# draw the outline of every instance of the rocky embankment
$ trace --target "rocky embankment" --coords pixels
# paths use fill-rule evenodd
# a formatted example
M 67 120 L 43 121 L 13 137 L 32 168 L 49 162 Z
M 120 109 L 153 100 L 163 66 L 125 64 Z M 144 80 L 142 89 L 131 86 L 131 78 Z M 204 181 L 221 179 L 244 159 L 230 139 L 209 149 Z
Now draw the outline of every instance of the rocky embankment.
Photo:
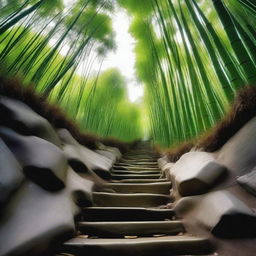
M 126 153 L 122 154 L 118 148 L 107 146 L 98 142 L 96 149 L 92 150 L 77 142 L 66 128 L 56 129 L 44 118 L 37 113 L 30 107 L 22 102 L 6 96 L 0 96 L 1 121 L 0 132 L 1 184 L 0 255 L 78 255 L 132 255 L 136 254 L 152 256 L 156 254 L 164 256 L 169 254 L 182 255 L 191 253 L 200 255 L 211 251 L 210 241 L 204 237 L 194 236 L 187 232 L 181 220 L 176 219 L 173 209 L 164 209 L 171 201 L 170 195 L 171 183 L 163 175 L 157 164 L 158 154 L 153 150 L 148 142 L 135 143 Z
M 3 96 L 0 96 L 0 111 L 1 115 L 0 128 L 0 163 L 0 202 L 1 206 L 0 249 L 0 255 L 39 255 L 66 240 L 74 236 L 75 230 L 74 218 L 80 213 L 82 208 L 93 205 L 93 191 L 109 191 L 108 184 L 104 179 L 108 179 L 110 175 L 109 171 L 115 161 L 122 156 L 118 148 L 111 147 L 98 143 L 98 149 L 94 151 L 79 144 L 66 129 L 55 129 L 46 119 L 39 115 L 27 105 L 20 101 Z
M 256 173 L 255 169 L 256 163 L 256 116 L 242 126 L 219 150 L 210 153 L 199 150 L 191 149 L 191 151 L 183 154 L 177 162 L 170 163 L 166 155 L 160 158 L 158 162 L 162 170 L 171 181 L 172 185 L 171 195 L 173 202 L 169 205 L 175 212 L 178 217 L 182 218 L 187 230 L 194 234 L 207 236 L 215 247 L 216 255 L 232 256 L 236 255 L 251 256 L 255 255 L 256 245 L 256 191 Z
M 125 255 L 130 256 L 136 254 L 141 256 L 194 255 L 254 256 L 256 247 L 256 169 L 256 119 L 254 111 L 250 112 L 251 117 L 236 130 L 232 129 L 232 135 L 217 150 L 210 152 L 197 148 L 183 154 L 173 163 L 164 155 L 160 157 L 151 146 L 149 142 L 139 142 L 129 145 L 129 150 L 108 145 L 98 141 L 91 141 L 85 138 L 79 140 L 74 136 L 75 132 L 66 125 L 56 127 L 47 119 L 30 105 L 7 95 L 0 97 L 0 163 L 0 212 L 0 256 L 47 255 L 102 255 L 106 256 Z

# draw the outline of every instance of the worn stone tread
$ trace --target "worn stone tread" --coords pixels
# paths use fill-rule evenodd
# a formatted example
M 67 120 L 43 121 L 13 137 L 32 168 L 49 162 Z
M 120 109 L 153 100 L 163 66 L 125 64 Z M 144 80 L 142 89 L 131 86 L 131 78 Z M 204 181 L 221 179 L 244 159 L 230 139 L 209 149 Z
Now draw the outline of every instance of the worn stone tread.
M 155 162 L 134 162 L 130 163 L 128 160 L 128 162 L 120 160 L 118 163 L 115 163 L 115 166 L 140 166 L 144 167 L 142 166 L 153 167 L 158 167 L 158 163 L 154 161 Z
M 143 171 L 145 170 L 141 171 L 137 170 L 138 171 L 126 169 L 115 169 L 110 173 L 115 174 L 134 174 L 132 175 L 141 174 L 139 175 L 144 174 L 142 175 L 149 174 L 160 174 L 160 170 L 152 171 Z
M 116 192 L 121 193 L 149 193 L 164 194 L 168 194 L 170 189 L 171 189 L 171 182 L 157 182 L 155 183 L 109 183 L 109 184 Z
M 140 171 L 145 170 L 143 171 L 152 170 L 152 171 L 155 170 L 159 170 L 159 167 L 155 166 L 157 167 L 149 167 L 135 166 L 130 166 L 129 169 L 142 170 Z
M 114 193 L 98 192 L 94 192 L 93 195 L 93 200 L 94 206 L 111 206 L 116 207 L 114 206 L 121 207 L 154 207 L 167 204 L 170 200 L 170 197 L 166 195 L 158 194 L 141 193 L 135 194 L 128 194 Z
M 62 246 L 65 252 L 73 253 L 76 255 L 91 255 L 89 254 L 100 256 L 100 255 L 109 256 L 117 255 L 128 256 L 134 255 L 147 256 L 156 256 L 154 255 L 162 256 L 194 254 L 207 254 L 210 250 L 210 244 L 208 240 L 204 238 L 195 237 L 189 236 L 165 236 L 163 237 L 159 237 L 128 239 L 99 239 L 77 238 L 72 239 L 67 242 Z
M 111 177 L 113 179 L 119 180 L 122 179 L 149 179 L 160 178 L 160 174 L 113 174 L 112 172 Z
M 126 162 L 132 162 L 136 163 L 137 161 L 144 162 L 151 162 L 155 163 L 157 161 L 158 157 L 154 158 L 148 158 L 132 157 L 123 157 L 122 160 Z
M 116 181 L 116 182 L 121 183 L 151 183 L 158 182 L 156 183 L 161 182 L 166 182 L 169 180 L 165 178 L 151 179 L 146 178 L 142 179 L 144 178 L 138 179 L 133 179 L 129 178 L 131 179 L 124 179 Z
M 84 234 L 92 236 L 105 237 L 112 237 L 133 236 L 150 236 L 160 234 L 171 235 L 175 235 L 181 232 L 184 232 L 184 228 L 181 221 L 136 221 L 132 222 L 78 222 L 78 230 Z
M 159 221 L 167 219 L 171 219 L 174 215 L 174 211 L 171 209 L 144 208 L 142 208 L 144 207 L 85 207 L 87 208 L 83 208 L 82 214 L 82 218 L 85 220 L 90 221 L 154 221 L 158 220 Z

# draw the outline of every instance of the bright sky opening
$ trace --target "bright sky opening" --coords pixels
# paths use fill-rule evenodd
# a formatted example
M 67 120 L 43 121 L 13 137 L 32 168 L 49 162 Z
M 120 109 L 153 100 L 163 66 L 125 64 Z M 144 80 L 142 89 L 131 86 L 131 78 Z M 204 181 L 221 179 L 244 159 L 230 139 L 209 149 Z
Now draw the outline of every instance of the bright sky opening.
M 133 37 L 128 32 L 130 24 L 130 19 L 124 10 L 120 8 L 116 8 L 116 12 L 114 14 L 112 18 L 113 25 L 113 29 L 116 34 L 115 41 L 116 39 L 117 48 L 115 52 L 110 52 L 106 57 L 103 63 L 102 67 L 102 71 L 114 67 L 119 69 L 122 74 L 126 79 L 127 83 L 129 97 L 130 101 L 134 102 L 143 96 L 143 87 L 136 81 L 135 68 L 135 56 L 134 49 L 135 41 Z
M 110 68 L 118 68 L 122 75 L 125 77 L 128 91 L 128 96 L 130 101 L 134 102 L 140 99 L 143 95 L 143 86 L 136 81 L 135 66 L 135 52 L 134 54 L 135 39 L 128 33 L 131 20 L 125 10 L 121 8 L 116 6 L 115 12 L 111 14 L 112 19 L 113 29 L 115 33 L 115 41 L 117 47 L 115 51 L 108 52 L 104 60 L 101 69 L 101 73 Z M 91 73 L 97 74 L 101 64 L 97 62 L 92 64 L 91 69 Z M 69 47 L 63 46 L 60 52 L 65 56 L 68 51 Z M 77 71 L 78 75 L 83 73 L 83 64 L 82 62 Z M 72 5 L 73 0 L 64 0 L 66 6 Z M 50 42 L 52 46 L 57 41 L 53 38 Z

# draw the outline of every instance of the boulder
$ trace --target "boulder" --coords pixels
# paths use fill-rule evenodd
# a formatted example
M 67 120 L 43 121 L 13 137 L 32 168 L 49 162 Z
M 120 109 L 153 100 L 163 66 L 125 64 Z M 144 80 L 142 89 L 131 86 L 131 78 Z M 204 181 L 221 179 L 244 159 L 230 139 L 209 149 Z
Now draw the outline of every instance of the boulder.
M 165 163 L 167 164 L 163 165 L 161 169 L 163 173 L 164 173 L 166 178 L 170 180 L 170 173 L 171 169 L 175 163 L 169 162 L 170 163 Z
M 251 172 L 237 178 L 237 182 L 247 191 L 253 195 L 256 196 L 256 167 L 254 167 L 254 168 Z
M 81 167 L 84 165 L 88 168 L 86 169 L 92 170 L 98 175 L 103 178 L 107 179 L 111 178 L 109 170 L 111 169 L 112 165 L 112 161 L 106 157 L 99 154 L 79 144 L 66 129 L 59 129 L 58 133 L 63 143 L 64 144 L 63 149 L 70 163 L 75 167 L 75 166 L 79 167 L 83 170 Z
M 77 205 L 81 207 L 85 207 L 92 206 L 92 193 L 94 185 L 95 184 L 91 181 L 81 177 L 70 168 L 69 167 L 67 174 L 67 182 L 66 184 L 67 188 L 71 193 L 73 197 L 74 203 L 75 201 Z
M 64 241 L 72 237 L 73 237 L 75 229 L 74 220 L 74 215 L 79 214 L 79 209 L 74 203 L 68 190 L 64 189 L 55 193 L 48 192 L 29 180 L 27 180 L 14 196 L 6 208 L 5 214 L 2 218 L 0 229 L 0 256 L 15 255 L 17 256 L 24 255 L 39 255 L 50 247 L 59 245 Z
M 61 143 L 59 138 L 53 127 L 51 125 L 46 119 L 39 115 L 35 112 L 28 106 L 20 101 L 2 96 L 0 98 L 0 113 L 1 117 L 0 124 L 8 127 L 13 129 L 19 133 L 26 135 L 32 135 L 37 136 L 46 140 L 54 144 L 59 147 L 61 147 Z
M 7 203 L 9 199 L 12 194 L 21 184 L 24 179 L 24 176 L 22 172 L 22 168 L 12 153 L 3 141 L 4 140 L 0 139 L 0 164 L 1 162 L 0 169 L 0 206 L 2 206 L 6 203 Z
M 112 164 L 116 162 L 117 158 L 112 152 L 105 150 L 95 150 L 95 152 L 100 154 L 100 155 L 104 156 L 110 160 L 111 160 Z
M 75 146 L 80 144 L 76 141 L 68 130 L 64 128 L 60 129 L 58 129 L 57 132 L 61 141 L 64 144 L 73 145 Z
M 112 153 L 116 156 L 117 160 L 119 160 L 122 156 L 122 154 L 118 148 L 114 147 L 107 146 L 99 142 L 98 145 L 98 147 L 100 150 L 104 150 L 108 151 Z
M 67 159 L 69 164 L 75 171 L 80 173 L 81 172 L 87 173 L 88 172 L 88 168 L 83 160 L 82 160 L 80 152 L 77 147 L 69 144 L 64 144 L 63 147 L 63 151 Z
M 81 146 L 78 146 L 81 157 L 85 163 L 88 168 L 92 170 L 99 176 L 105 179 L 110 179 L 111 177 L 109 170 L 110 170 L 112 166 L 112 161 L 107 158 L 85 147 Z
M 174 209 L 177 215 L 177 216 L 181 217 L 185 214 L 190 214 L 190 221 L 197 225 L 203 227 L 214 235 L 218 237 L 225 238 L 243 238 L 256 237 L 256 214 L 244 203 L 228 191 L 218 191 L 216 192 L 212 192 L 203 196 L 193 196 L 182 198 L 178 201 Z
M 0 135 L 9 148 L 15 156 L 23 168 L 23 171 L 26 176 L 34 182 L 39 185 L 43 188 L 50 191 L 56 191 L 61 189 L 65 187 L 66 174 L 67 168 L 67 161 L 65 156 L 61 150 L 58 147 L 51 143 L 38 137 L 32 136 L 26 136 L 20 135 L 8 128 L 2 127 L 0 129 Z
M 170 171 L 172 167 L 173 167 L 175 163 L 171 162 L 166 163 L 164 166 L 163 165 L 161 169 L 165 172 L 168 171 Z
M 234 179 L 238 176 L 241 176 L 251 171 L 256 165 L 256 133 L 255 134 L 256 128 L 256 117 L 255 117 L 249 121 L 230 139 L 224 145 L 217 153 L 217 160 L 224 165 L 230 170 L 230 175 L 232 175 Z
M 75 172 L 79 174 L 82 178 L 93 181 L 94 185 L 93 190 L 96 191 L 102 191 L 111 192 L 111 186 L 107 184 L 108 183 L 101 178 L 92 170 L 88 168 L 80 153 L 79 148 L 79 146 L 71 144 L 64 144 L 63 149 L 64 152 L 69 164 Z M 62 129 L 65 134 L 67 130 Z M 110 174 L 108 171 L 107 173 L 108 177 Z M 75 139 L 73 142 L 77 143 L 76 142 Z
M 159 168 L 161 168 L 169 162 L 168 157 L 166 156 L 164 156 L 162 157 L 157 160 Z
M 204 152 L 188 152 L 181 157 L 172 167 L 170 170 L 170 175 L 171 179 L 175 185 L 179 192 L 180 196 L 185 196 L 201 194 L 206 192 L 215 185 L 218 180 L 226 174 L 226 167 L 215 160 L 212 154 Z

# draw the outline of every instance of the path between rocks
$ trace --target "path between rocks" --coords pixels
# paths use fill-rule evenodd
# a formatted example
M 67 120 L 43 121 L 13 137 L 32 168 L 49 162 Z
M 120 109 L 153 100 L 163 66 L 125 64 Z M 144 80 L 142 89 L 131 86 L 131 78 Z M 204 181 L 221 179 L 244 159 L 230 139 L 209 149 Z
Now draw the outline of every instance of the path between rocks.
M 77 236 L 63 244 L 56 252 L 57 255 L 77 255 L 114 256 L 118 255 L 126 256 L 137 255 L 141 256 L 194 255 L 203 255 L 211 253 L 211 244 L 207 238 L 197 237 L 187 233 L 184 227 L 181 219 L 177 219 L 173 210 L 160 207 L 167 204 L 172 201 L 170 197 L 171 182 L 165 179 L 161 178 L 161 173 L 157 163 L 157 155 L 151 148 L 149 143 L 144 142 L 128 152 L 115 164 L 111 173 L 112 179 L 110 184 L 116 193 L 94 192 L 93 197 L 93 207 L 84 208 L 81 215 L 76 219 Z

